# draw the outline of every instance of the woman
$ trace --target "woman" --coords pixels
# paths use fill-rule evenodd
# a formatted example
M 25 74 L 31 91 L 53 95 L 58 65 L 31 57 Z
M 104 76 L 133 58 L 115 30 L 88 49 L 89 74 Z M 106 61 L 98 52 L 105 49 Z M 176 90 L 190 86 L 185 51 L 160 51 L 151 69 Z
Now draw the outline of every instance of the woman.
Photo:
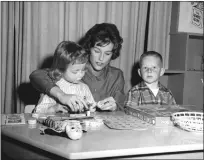
M 98 106 L 99 110 L 106 110 L 113 111 L 118 108 L 122 109 L 124 102 L 125 98 L 124 91 L 124 85 L 125 83 L 123 73 L 120 69 L 113 67 L 109 65 L 111 61 L 119 57 L 122 44 L 123 40 L 119 33 L 118 28 L 113 24 L 107 23 L 95 24 L 87 33 L 79 43 L 82 46 L 90 53 L 89 62 L 87 65 L 87 70 L 82 80 L 85 83 L 89 86 L 92 93 L 95 101 L 98 102 Z M 35 70 L 30 76 L 30 80 L 33 86 L 41 92 L 45 93 L 53 97 L 57 100 L 62 104 L 67 106 L 74 112 L 80 111 L 87 107 L 82 97 L 64 93 L 56 86 L 55 82 L 48 74 L 49 69 Z

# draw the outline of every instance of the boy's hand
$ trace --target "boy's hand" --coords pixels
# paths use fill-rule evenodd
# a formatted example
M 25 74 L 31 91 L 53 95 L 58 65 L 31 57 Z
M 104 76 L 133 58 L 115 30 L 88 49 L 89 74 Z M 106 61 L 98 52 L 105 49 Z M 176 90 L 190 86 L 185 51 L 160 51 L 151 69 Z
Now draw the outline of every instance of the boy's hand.
M 98 108 L 100 108 L 102 110 L 109 110 L 113 111 L 116 110 L 117 107 L 116 102 L 113 97 L 109 97 L 103 100 L 98 102 L 97 104 Z

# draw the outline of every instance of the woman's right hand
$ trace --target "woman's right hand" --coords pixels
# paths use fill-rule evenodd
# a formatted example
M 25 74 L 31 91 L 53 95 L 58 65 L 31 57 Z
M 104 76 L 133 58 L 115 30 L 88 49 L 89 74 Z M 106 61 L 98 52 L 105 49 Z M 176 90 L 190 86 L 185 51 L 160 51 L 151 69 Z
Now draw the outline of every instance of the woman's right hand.
M 60 103 L 68 107 L 69 109 L 67 110 L 71 110 L 73 112 L 79 112 L 77 111 L 81 112 L 86 109 L 88 109 L 88 107 L 84 99 L 83 99 L 84 97 L 77 96 L 77 95 L 70 94 L 66 94 L 58 87 L 57 86 L 53 87 L 50 91 L 50 94 L 51 96 L 56 98 Z
M 73 112 L 79 112 L 77 111 L 81 112 L 85 110 L 86 109 L 88 109 L 88 107 L 86 103 L 83 98 L 84 97 L 76 96 L 78 95 L 68 94 L 64 94 L 66 93 L 62 94 L 59 98 L 59 101 L 63 104 L 69 107 L 69 109 Z
M 46 112 L 49 113 L 60 113 L 58 112 L 64 113 L 68 113 L 67 107 L 62 105 L 58 103 L 49 107 L 48 108 Z

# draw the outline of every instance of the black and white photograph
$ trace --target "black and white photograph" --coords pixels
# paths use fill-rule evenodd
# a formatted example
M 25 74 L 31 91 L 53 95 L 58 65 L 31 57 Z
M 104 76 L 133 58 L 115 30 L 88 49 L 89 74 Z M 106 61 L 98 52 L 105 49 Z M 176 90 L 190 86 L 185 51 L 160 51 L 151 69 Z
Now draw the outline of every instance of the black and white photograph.
M 204 105 L 203 98 L 204 46 L 203 23 L 203 1 L 197 1 L 83 1 L 65 1 L 49 1 L 0 1 L 1 30 L 0 34 L 1 40 L 0 48 L 1 52 L 0 59 L 1 81 L 1 160 L 87 160 L 166 159 L 203 159 L 203 111 Z

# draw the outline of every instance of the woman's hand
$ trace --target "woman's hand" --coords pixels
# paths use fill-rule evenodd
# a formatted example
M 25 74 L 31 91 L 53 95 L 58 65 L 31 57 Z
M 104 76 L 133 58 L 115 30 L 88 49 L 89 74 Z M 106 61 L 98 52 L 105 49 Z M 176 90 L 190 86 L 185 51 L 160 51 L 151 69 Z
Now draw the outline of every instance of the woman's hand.
M 97 104 L 98 108 L 100 108 L 102 110 L 109 110 L 113 111 L 116 110 L 117 106 L 116 102 L 113 97 L 109 97 L 103 100 L 98 102 Z
M 56 104 L 51 106 L 47 109 L 47 113 L 55 113 L 59 112 L 64 113 L 68 113 L 68 108 L 65 106 L 60 104 Z
M 78 95 L 68 94 L 63 94 L 59 97 L 59 101 L 63 104 L 69 107 L 72 112 L 79 112 L 77 111 L 81 112 L 86 109 L 88 109 L 88 107 L 86 103 L 83 98 L 84 97 L 76 96 Z
M 73 112 L 78 112 L 78 111 L 80 112 L 86 109 L 88 109 L 88 107 L 86 103 L 83 98 L 85 97 L 76 96 L 78 95 L 69 94 L 65 94 L 59 87 L 56 86 L 54 87 L 50 90 L 50 95 L 55 98 L 58 99 L 59 102 L 64 105 L 70 108 L 68 109 L 71 110 Z

